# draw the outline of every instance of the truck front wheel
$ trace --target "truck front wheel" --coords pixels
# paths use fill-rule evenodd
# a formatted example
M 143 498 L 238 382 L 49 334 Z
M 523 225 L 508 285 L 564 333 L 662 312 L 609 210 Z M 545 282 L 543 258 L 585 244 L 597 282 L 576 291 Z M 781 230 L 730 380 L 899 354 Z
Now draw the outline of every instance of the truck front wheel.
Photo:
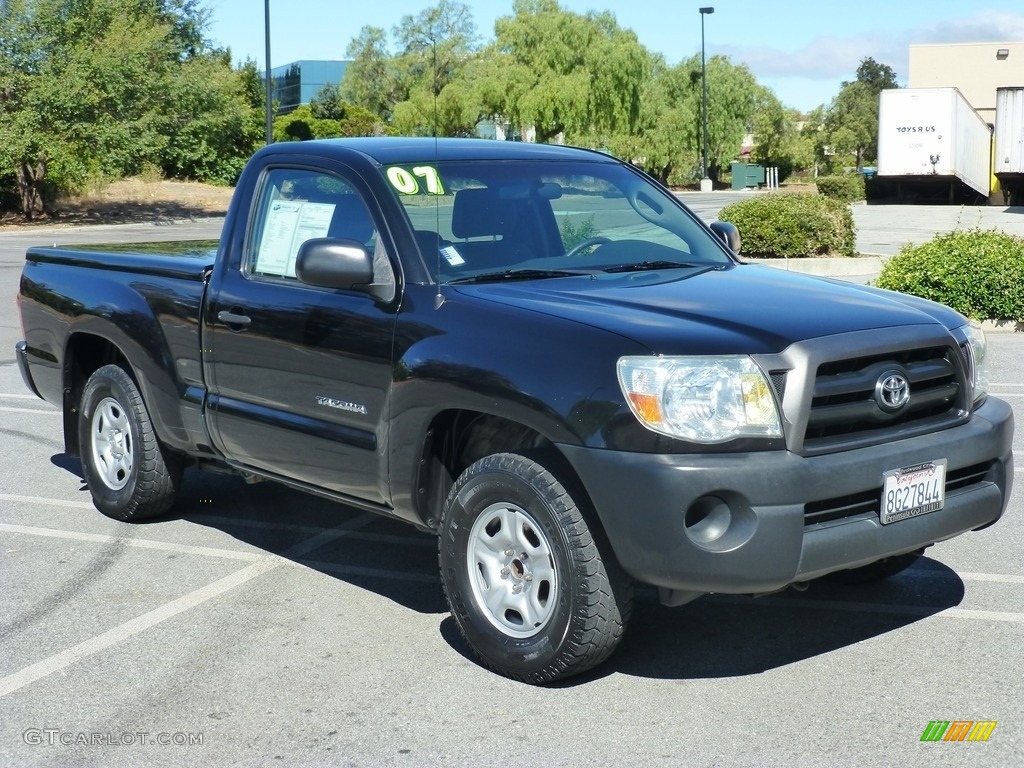
M 79 436 L 83 473 L 96 507 L 107 516 L 124 521 L 133 521 L 156 516 L 168 510 L 174 502 L 183 472 L 180 459 L 159 444 L 141 394 L 131 377 L 118 365 L 106 365 L 94 372 L 86 383 L 80 403 Z
M 528 457 L 506 453 L 489 456 L 471 465 L 459 478 L 446 500 L 439 546 L 441 575 L 451 612 L 464 638 L 484 664 L 500 674 L 528 683 L 546 683 L 593 668 L 613 652 L 625 630 L 632 604 L 632 585 L 608 552 L 605 559 L 575 501 L 552 473 Z

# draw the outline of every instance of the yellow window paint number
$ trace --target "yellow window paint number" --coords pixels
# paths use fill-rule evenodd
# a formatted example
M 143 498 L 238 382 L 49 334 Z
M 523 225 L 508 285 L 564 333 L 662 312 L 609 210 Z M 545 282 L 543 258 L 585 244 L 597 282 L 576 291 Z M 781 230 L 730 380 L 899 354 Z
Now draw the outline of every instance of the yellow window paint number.
M 387 175 L 389 180 L 399 193 L 409 195 L 419 194 L 421 190 L 420 181 L 421 179 L 427 194 L 438 195 L 444 195 L 444 189 L 437 170 L 430 166 L 416 166 L 409 170 L 399 167 L 388 168 Z

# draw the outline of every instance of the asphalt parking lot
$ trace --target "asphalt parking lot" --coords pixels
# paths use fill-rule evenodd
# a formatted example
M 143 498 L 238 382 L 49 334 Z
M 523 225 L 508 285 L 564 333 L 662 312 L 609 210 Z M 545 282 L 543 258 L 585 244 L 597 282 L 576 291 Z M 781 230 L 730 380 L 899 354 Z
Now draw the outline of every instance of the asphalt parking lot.
M 59 412 L 25 391 L 12 356 L 21 333 L 14 300 L 25 244 L 35 242 L 216 236 L 219 221 L 180 226 L 107 228 L 73 232 L 0 233 L 0 586 L 0 765 L 422 765 L 994 766 L 1024 765 L 1024 502 L 1019 488 L 997 526 L 938 545 L 916 566 L 879 587 L 823 585 L 762 598 L 708 596 L 678 610 L 660 607 L 653 592 L 641 592 L 628 636 L 611 661 L 590 674 L 550 688 L 533 688 L 497 677 L 475 664 L 447 613 L 439 581 L 434 540 L 406 527 L 270 484 L 248 485 L 234 478 L 189 472 L 175 512 L 150 524 L 122 525 L 95 512 L 76 463 L 63 455 Z M 992 334 L 993 393 L 1010 401 L 1024 424 L 1024 336 Z M 987 742 L 921 742 L 931 721 L 996 722 Z

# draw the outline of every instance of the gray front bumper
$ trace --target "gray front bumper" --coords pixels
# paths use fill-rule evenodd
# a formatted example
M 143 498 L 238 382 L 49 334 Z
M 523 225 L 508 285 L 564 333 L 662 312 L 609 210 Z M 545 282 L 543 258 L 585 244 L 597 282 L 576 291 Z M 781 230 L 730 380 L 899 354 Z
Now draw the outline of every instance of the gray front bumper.
M 601 450 L 565 445 L 559 446 L 582 479 L 619 562 L 636 580 L 672 590 L 731 593 L 760 593 L 919 548 L 995 522 L 1005 509 L 1012 483 L 1013 410 L 1002 401 L 992 397 L 963 425 L 917 437 L 822 456 L 804 457 L 785 451 L 733 454 L 646 454 Z M 948 475 L 969 467 L 985 466 L 984 476 L 965 486 L 947 490 L 944 509 L 884 526 L 875 511 L 811 525 L 805 523 L 805 504 L 881 491 L 884 471 L 942 458 L 948 460 Z

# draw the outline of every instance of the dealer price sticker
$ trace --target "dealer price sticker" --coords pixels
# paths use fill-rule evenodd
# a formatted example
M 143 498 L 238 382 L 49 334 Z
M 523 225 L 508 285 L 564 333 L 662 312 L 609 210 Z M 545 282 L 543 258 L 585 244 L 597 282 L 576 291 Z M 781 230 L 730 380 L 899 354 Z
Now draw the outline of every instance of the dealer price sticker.
M 947 462 L 945 458 L 885 472 L 883 476 L 884 482 L 881 501 L 880 520 L 883 525 L 907 519 L 939 510 L 944 506 L 945 475 Z

